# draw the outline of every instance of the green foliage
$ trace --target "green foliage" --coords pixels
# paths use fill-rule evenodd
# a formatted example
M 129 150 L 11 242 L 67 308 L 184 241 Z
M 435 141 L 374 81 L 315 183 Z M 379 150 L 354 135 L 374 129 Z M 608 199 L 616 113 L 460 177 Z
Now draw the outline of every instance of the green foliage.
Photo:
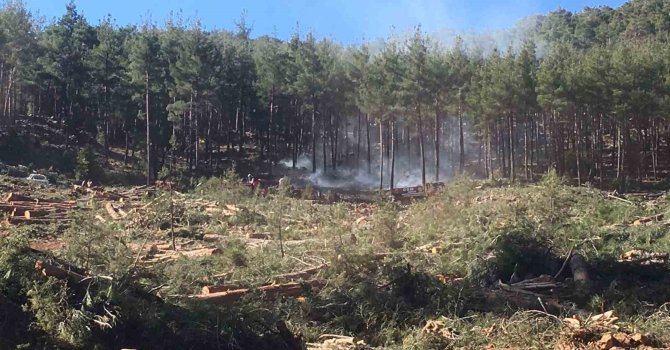
M 80 348 L 89 343 L 92 335 L 89 322 L 83 312 L 72 307 L 68 301 L 70 292 L 64 282 L 58 281 L 52 279 L 45 283 L 35 284 L 27 293 L 29 303 L 27 310 L 34 314 L 36 326 L 46 333 L 52 335 L 58 342 L 71 347 Z
M 390 248 L 395 249 L 402 247 L 403 243 L 401 239 L 402 235 L 402 230 L 398 222 L 398 213 L 399 215 L 398 207 L 392 203 L 382 203 L 379 210 L 375 214 L 372 219 L 372 226 L 370 230 L 372 235 L 374 236 L 377 243 L 382 244 Z
M 96 181 L 100 181 L 103 179 L 104 175 L 98 159 L 93 149 L 89 146 L 80 149 L 78 153 L 76 161 L 75 178 L 79 181 L 87 180 Z
M 6 237 L 0 238 L 0 243 L 3 247 L 0 251 L 0 293 L 10 298 L 15 300 L 22 297 L 26 291 L 26 288 L 32 283 L 32 279 L 34 266 L 34 256 L 28 253 L 29 249 L 28 240 L 24 235 L 17 234 Z
M 110 273 L 114 276 L 120 276 L 127 272 L 132 263 L 133 255 L 127 244 L 129 237 L 116 227 L 92 222 L 87 214 L 74 218 L 74 223 L 68 227 L 63 236 L 66 246 L 62 254 L 65 259 L 71 263 L 93 273 Z

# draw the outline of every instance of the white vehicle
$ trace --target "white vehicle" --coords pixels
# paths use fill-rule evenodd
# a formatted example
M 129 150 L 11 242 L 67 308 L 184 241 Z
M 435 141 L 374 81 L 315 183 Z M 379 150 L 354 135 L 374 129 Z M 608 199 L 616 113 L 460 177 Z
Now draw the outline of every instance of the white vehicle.
M 49 185 L 49 181 L 46 176 L 39 174 L 33 173 L 35 174 L 30 174 L 26 179 L 33 182 L 44 185 Z

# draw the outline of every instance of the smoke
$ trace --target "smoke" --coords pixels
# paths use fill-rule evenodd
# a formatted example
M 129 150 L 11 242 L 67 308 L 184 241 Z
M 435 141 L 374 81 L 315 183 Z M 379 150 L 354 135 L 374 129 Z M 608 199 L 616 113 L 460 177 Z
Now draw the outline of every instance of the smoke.
M 308 155 L 301 155 L 297 158 L 296 167 L 296 168 L 301 169 L 311 169 L 312 165 L 311 159 L 310 159 Z M 291 158 L 287 158 L 280 161 L 279 160 L 279 164 L 280 164 L 287 168 L 291 168 L 293 166 L 293 162 Z
M 326 145 L 326 157 L 327 169 L 323 168 L 323 147 L 322 139 L 317 140 L 317 171 L 312 173 L 311 153 L 299 156 L 295 167 L 302 170 L 299 176 L 293 173 L 293 181 L 300 184 L 309 183 L 316 187 L 349 190 L 371 190 L 378 189 L 380 185 L 380 164 L 379 131 L 378 127 L 371 127 L 371 144 L 369 169 L 367 158 L 367 140 L 363 132 L 360 142 L 357 142 L 357 133 L 355 129 L 350 131 L 338 141 L 339 155 L 337 163 L 333 168 L 330 143 Z M 422 168 L 419 141 L 416 128 L 412 125 L 409 134 L 406 126 L 398 126 L 394 172 L 394 188 L 418 186 L 422 184 Z M 439 182 L 447 181 L 459 172 L 459 155 L 458 126 L 456 118 L 444 118 L 439 143 Z M 435 182 L 435 151 L 432 125 L 424 125 L 425 176 L 427 183 Z M 469 125 L 464 124 L 464 135 L 466 155 L 469 165 L 465 171 L 472 173 L 474 169 L 470 166 L 479 158 L 480 144 L 470 130 Z M 383 188 L 390 188 L 391 155 L 385 144 L 384 157 Z M 293 162 L 291 158 L 281 160 L 279 164 L 287 168 L 292 168 Z
M 493 30 L 465 31 L 463 30 L 441 29 L 429 33 L 429 38 L 443 47 L 449 49 L 455 46 L 457 38 L 461 39 L 463 43 L 463 47 L 468 54 L 473 55 L 480 55 L 484 57 L 488 56 L 496 50 L 503 52 L 510 50 L 518 53 L 526 41 L 533 41 L 536 45 L 536 55 L 541 58 L 546 50 L 547 43 L 539 34 L 539 29 L 542 24 L 543 18 L 542 16 L 535 15 L 526 17 L 520 20 L 512 27 Z

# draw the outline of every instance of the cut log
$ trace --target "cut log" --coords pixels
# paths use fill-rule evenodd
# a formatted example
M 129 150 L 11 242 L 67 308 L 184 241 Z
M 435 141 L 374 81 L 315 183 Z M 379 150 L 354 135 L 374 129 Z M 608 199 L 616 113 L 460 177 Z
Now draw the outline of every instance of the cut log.
M 304 292 L 306 285 L 314 289 L 320 289 L 324 284 L 324 282 L 317 280 L 313 280 L 302 283 L 275 284 L 258 287 L 256 290 L 263 292 L 266 299 L 272 300 L 278 297 L 293 297 L 300 296 Z M 232 290 L 216 293 L 196 295 L 191 297 L 197 300 L 214 302 L 219 303 L 230 303 L 253 291 L 255 289 L 243 288 L 242 289 Z
M 0 211 L 7 213 L 11 213 L 16 209 L 13 205 L 9 204 L 0 203 Z
M 116 210 L 113 206 L 112 203 L 108 202 L 107 204 L 106 202 L 105 208 L 107 212 L 113 220 L 117 220 L 120 219 L 120 215 L 118 214 Z
M 198 249 L 186 251 L 181 251 L 177 253 L 180 255 L 190 257 L 197 257 L 204 256 L 219 255 L 223 253 L 223 251 L 219 248 L 204 248 L 202 249 Z
M 0 204 L 0 207 L 15 207 L 19 209 L 29 210 L 32 209 L 56 209 L 69 210 L 75 208 L 75 204 L 67 203 L 58 203 L 54 202 L 44 203 L 30 202 L 20 201 L 16 201 L 8 204 Z
M 167 251 L 172 251 L 173 249 L 172 243 L 164 243 L 160 244 L 157 244 L 156 247 L 158 250 Z M 176 246 L 177 250 L 180 250 L 185 249 L 189 246 L 194 244 L 196 242 L 192 240 L 187 240 L 189 241 L 180 242 L 182 243 Z M 176 226 L 174 230 L 177 230 Z M 213 248 L 211 247 L 206 247 L 209 248 Z
M 223 237 L 221 235 L 215 234 L 205 234 L 203 237 L 203 241 L 208 242 L 217 242 L 221 240 L 222 240 Z
M 67 280 L 73 283 L 77 284 L 83 281 L 86 277 L 80 274 L 73 271 L 64 269 L 47 263 L 42 260 L 37 260 L 35 266 L 36 271 L 37 271 L 48 277 L 54 277 L 63 280 Z
M 53 201 L 49 202 L 45 201 L 22 201 L 14 200 L 8 203 L 19 206 L 22 205 L 33 206 L 56 207 L 70 208 L 75 206 L 77 204 L 72 201 L 65 201 L 61 202 Z
M 573 276 L 573 280 L 577 282 L 590 282 L 589 274 L 588 270 L 589 270 L 588 264 L 584 258 L 578 254 L 574 254 L 570 259 L 570 266 Z
M 256 239 L 271 240 L 272 238 L 272 234 L 268 233 L 248 233 L 247 236 L 247 238 L 252 239 Z
M 28 196 L 15 193 L 12 192 L 7 195 L 5 199 L 5 202 L 24 201 L 35 201 L 34 199 Z
M 510 285 L 513 287 L 518 288 L 525 290 L 534 290 L 551 289 L 560 286 L 560 284 L 552 282 L 529 282 L 524 281 Z
M 280 280 L 286 280 L 305 279 L 309 278 L 316 274 L 329 265 L 327 264 L 323 264 L 312 268 L 301 271 L 283 274 L 278 275 L 273 277 L 273 281 Z
M 206 248 L 183 251 L 176 251 L 171 250 L 163 251 L 160 250 L 160 245 L 155 247 L 160 252 L 149 257 L 145 257 L 145 258 L 141 260 L 145 263 L 152 264 L 165 262 L 177 260 L 180 257 L 186 257 L 190 258 L 201 257 L 216 255 L 222 254 L 224 252 L 218 248 Z
M 67 211 L 56 209 L 39 209 L 35 209 L 23 210 L 18 210 L 18 209 L 13 212 L 13 216 L 23 216 L 27 218 L 47 217 L 51 217 L 66 216 Z
M 206 286 L 202 288 L 201 294 L 204 295 L 229 291 L 234 290 L 245 289 L 239 286 L 229 285 L 216 285 L 214 286 Z
M 114 201 L 118 201 L 124 198 L 124 197 L 118 194 L 112 192 L 98 191 L 94 191 L 93 194 L 93 198 L 109 200 Z
M 58 222 L 59 223 L 68 223 L 72 221 L 71 219 L 63 218 L 49 218 L 49 217 L 33 219 L 27 219 L 22 216 L 16 216 L 12 217 L 8 217 L 6 220 L 6 224 L 49 224 Z

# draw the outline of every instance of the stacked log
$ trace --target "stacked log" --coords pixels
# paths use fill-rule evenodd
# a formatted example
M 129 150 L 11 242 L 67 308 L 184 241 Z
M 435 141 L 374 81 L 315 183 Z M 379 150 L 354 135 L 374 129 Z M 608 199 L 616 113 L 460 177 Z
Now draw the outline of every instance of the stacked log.
M 101 199 L 115 201 L 120 201 L 126 198 L 122 195 L 111 191 L 107 191 L 101 187 L 90 187 L 78 185 L 74 185 L 72 192 L 73 195 L 86 195 L 96 199 Z
M 72 191 L 72 195 L 77 196 L 84 195 L 94 199 L 100 199 L 109 201 L 128 202 L 140 202 L 145 196 L 155 193 L 156 187 L 152 186 L 137 186 L 124 191 L 119 192 L 112 190 L 108 190 L 100 186 L 92 186 L 90 182 L 82 185 L 74 185 Z
M 68 213 L 76 207 L 76 202 L 72 201 L 61 201 L 37 199 L 32 198 L 26 195 L 15 193 L 9 193 L 5 198 L 5 202 L 0 204 L 0 211 L 8 214 L 6 221 L 9 224 L 36 224 L 60 222 L 69 222 Z

